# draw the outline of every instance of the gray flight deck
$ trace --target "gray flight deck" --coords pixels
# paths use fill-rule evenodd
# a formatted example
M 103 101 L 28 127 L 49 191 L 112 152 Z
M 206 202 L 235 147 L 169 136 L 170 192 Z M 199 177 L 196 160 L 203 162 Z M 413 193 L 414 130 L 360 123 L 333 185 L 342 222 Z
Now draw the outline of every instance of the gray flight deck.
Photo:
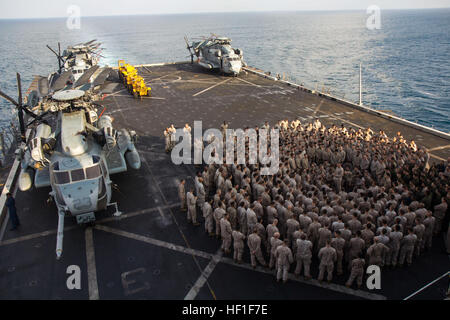
M 344 286 L 348 274 L 339 277 L 335 276 L 332 284 L 293 278 L 285 285 L 277 283 L 271 272 L 263 268 L 251 269 L 248 248 L 244 256 L 245 264 L 235 264 L 231 258 L 220 254 L 220 242 L 207 236 L 202 226 L 195 227 L 187 223 L 185 214 L 179 210 L 177 188 L 179 180 L 186 177 L 188 185 L 192 185 L 196 167 L 189 165 L 175 166 L 164 151 L 163 129 L 173 123 L 177 128 L 197 120 L 203 120 L 203 129 L 216 128 L 225 120 L 234 128 L 260 125 L 266 120 L 273 124 L 281 119 L 300 119 L 304 123 L 318 117 L 326 126 L 333 123 L 362 128 L 383 129 L 390 137 L 400 130 L 406 139 L 413 140 L 429 149 L 435 162 L 450 157 L 450 140 L 446 135 L 405 125 L 335 100 L 248 71 L 238 77 L 228 77 L 209 72 L 190 64 L 168 64 L 139 67 L 139 73 L 152 88 L 151 97 L 136 99 L 120 84 L 108 83 L 105 87 L 112 91 L 100 103 L 106 107 L 104 113 L 113 115 L 115 128 L 135 129 L 140 138 L 136 145 L 142 160 L 141 169 L 113 175 L 112 180 L 118 187 L 113 192 L 113 200 L 118 202 L 123 215 L 117 218 L 112 216 L 113 210 L 97 213 L 97 223 L 93 226 L 78 226 L 73 217 L 66 217 L 63 255 L 60 261 L 55 259 L 57 212 L 55 205 L 47 203 L 49 189 L 34 189 L 28 192 L 17 191 L 16 202 L 21 225 L 17 231 L 9 231 L 9 223 L 2 225 L 0 248 L 0 299 L 281 299 L 403 299 L 434 280 L 440 279 L 410 299 L 444 299 L 448 286 L 449 257 L 445 252 L 443 238 L 435 238 L 433 249 L 415 260 L 409 268 L 382 270 L 382 290 L 349 289 Z M 68 290 L 66 268 L 75 264 L 81 268 L 81 290 Z M 318 272 L 317 261 L 313 260 L 312 274 L 316 279 Z

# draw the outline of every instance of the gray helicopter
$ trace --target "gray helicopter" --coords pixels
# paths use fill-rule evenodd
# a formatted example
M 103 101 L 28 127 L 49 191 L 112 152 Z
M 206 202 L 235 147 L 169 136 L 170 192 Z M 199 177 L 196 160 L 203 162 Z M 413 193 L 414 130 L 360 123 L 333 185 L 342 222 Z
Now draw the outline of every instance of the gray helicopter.
M 236 76 L 241 72 L 242 68 L 246 66 L 246 64 L 243 60 L 243 51 L 240 49 L 235 49 L 231 47 L 231 39 L 224 37 L 220 37 L 213 34 L 209 37 L 201 40 L 192 42 L 190 46 L 187 38 L 185 35 L 185 41 L 191 57 L 191 63 L 195 63 L 207 69 L 214 69 L 219 70 L 224 73 Z
M 22 103 L 22 93 L 19 74 L 17 74 L 19 99 L 16 101 L 0 91 L 0 95 L 17 107 L 22 143 L 16 151 L 16 158 L 21 161 L 21 171 L 19 177 L 19 190 L 24 191 L 30 190 L 34 184 L 35 188 L 51 187 L 50 196 L 54 201 L 58 210 L 58 228 L 56 250 L 57 259 L 61 257 L 63 249 L 63 239 L 64 219 L 66 215 L 75 216 L 79 224 L 87 223 L 95 221 L 95 212 L 103 210 L 110 206 L 115 206 L 115 216 L 120 215 L 116 203 L 111 203 L 112 189 L 111 174 L 127 171 L 128 166 L 134 169 L 139 169 L 141 165 L 140 158 L 134 144 L 137 138 L 136 132 L 123 129 L 116 131 L 112 126 L 113 118 L 107 115 L 98 116 L 97 107 L 103 107 L 93 101 L 92 93 L 74 89 L 59 91 L 43 99 L 33 111 Z M 25 124 L 24 113 L 28 115 L 29 123 Z M 26 128 L 31 129 L 26 139 Z
M 47 46 L 56 56 L 58 60 L 58 71 L 53 73 L 47 78 L 48 82 L 47 86 L 50 93 L 63 89 L 68 84 L 73 85 L 74 88 L 79 87 L 86 84 L 86 80 L 102 71 L 98 65 L 103 48 L 100 48 L 101 44 L 96 40 L 92 40 L 86 43 L 82 43 L 72 46 L 68 46 L 61 55 L 61 46 L 58 42 L 58 52 L 57 52 L 47 45 Z

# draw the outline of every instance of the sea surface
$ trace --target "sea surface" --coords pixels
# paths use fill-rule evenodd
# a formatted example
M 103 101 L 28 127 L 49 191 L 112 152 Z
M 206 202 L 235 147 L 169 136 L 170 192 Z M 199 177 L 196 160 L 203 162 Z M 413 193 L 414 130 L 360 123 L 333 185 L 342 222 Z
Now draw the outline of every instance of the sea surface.
M 379 110 L 389 110 L 402 117 L 450 133 L 450 9 L 433 9 L 429 10 L 403 10 L 381 11 L 381 29 L 370 30 L 365 26 L 369 15 L 364 11 L 332 12 L 295 12 L 229 13 L 99 17 L 81 17 L 81 29 L 70 30 L 66 26 L 66 18 L 33 20 L 0 20 L 0 88 L 12 97 L 17 98 L 16 71 L 21 73 L 24 91 L 31 82 L 33 75 L 47 75 L 57 69 L 57 58 L 46 48 L 47 44 L 56 49 L 59 41 L 63 47 L 97 38 L 104 46 L 102 65 L 117 65 L 117 59 L 126 59 L 129 63 L 136 64 L 189 60 L 183 36 L 193 38 L 213 33 L 231 38 L 233 47 L 242 49 L 246 61 L 249 65 L 287 77 L 291 80 L 311 88 L 324 89 L 351 101 L 359 101 L 359 64 L 362 63 L 363 85 L 363 103 Z M 0 126 L 8 126 L 15 111 L 10 104 L 0 99 Z

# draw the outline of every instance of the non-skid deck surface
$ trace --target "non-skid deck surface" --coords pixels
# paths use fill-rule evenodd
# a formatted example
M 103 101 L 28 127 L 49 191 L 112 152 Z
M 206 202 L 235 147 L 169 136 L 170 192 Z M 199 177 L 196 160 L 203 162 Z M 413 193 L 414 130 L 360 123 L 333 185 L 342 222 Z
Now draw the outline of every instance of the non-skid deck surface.
M 382 271 L 382 290 L 348 289 L 344 286 L 347 276 L 335 278 L 331 284 L 292 278 L 285 286 L 276 282 L 272 273 L 264 268 L 252 269 L 249 264 L 249 252 L 245 252 L 243 265 L 234 264 L 231 258 L 219 254 L 220 242 L 207 236 L 202 228 L 187 224 L 186 215 L 179 210 L 177 187 L 179 180 L 186 177 L 188 185 L 192 185 L 196 169 L 192 166 L 175 166 L 164 151 L 163 129 L 172 123 L 178 128 L 197 119 L 203 121 L 203 129 L 216 128 L 225 120 L 234 128 L 243 128 L 268 121 L 272 124 L 280 119 L 300 118 L 304 123 L 318 116 L 323 123 L 385 130 L 390 136 L 400 130 L 406 138 L 432 149 L 436 159 L 450 156 L 449 141 L 390 121 L 249 73 L 234 78 L 206 72 L 189 64 L 171 65 L 139 68 L 139 72 L 152 87 L 152 98 L 134 99 L 121 85 L 101 102 L 115 119 L 115 127 L 136 130 L 139 136 L 137 147 L 142 159 L 142 169 L 113 175 L 111 180 L 119 186 L 113 193 L 113 200 L 118 201 L 123 217 L 112 218 L 113 209 L 98 213 L 96 226 L 92 227 L 77 226 L 73 218 L 66 218 L 63 258 L 57 262 L 55 258 L 57 215 L 55 206 L 46 202 L 50 188 L 16 193 L 16 202 L 22 226 L 16 231 L 9 231 L 9 224 L 3 226 L 4 232 L 0 248 L 0 299 L 249 299 L 403 299 L 448 271 L 450 265 L 441 239 L 435 237 L 433 250 L 422 255 L 408 268 Z M 448 286 L 448 276 L 443 278 L 412 298 L 418 299 L 443 299 Z M 81 268 L 81 290 L 69 290 L 66 285 L 67 269 L 72 264 Z M 313 261 L 312 274 L 316 279 L 318 272 L 317 261 Z

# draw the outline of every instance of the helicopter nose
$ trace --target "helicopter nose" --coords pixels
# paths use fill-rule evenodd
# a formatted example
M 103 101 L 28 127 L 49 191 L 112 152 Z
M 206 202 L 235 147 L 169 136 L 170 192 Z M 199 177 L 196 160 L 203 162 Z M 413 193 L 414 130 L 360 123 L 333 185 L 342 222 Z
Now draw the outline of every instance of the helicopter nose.
M 90 197 L 83 197 L 81 198 L 75 199 L 73 202 L 73 206 L 75 209 L 80 211 L 87 210 L 91 209 L 92 205 L 92 202 Z
M 237 76 L 239 73 L 241 68 L 239 67 L 241 66 L 232 65 L 230 69 L 230 71 L 234 74 L 232 75 Z

